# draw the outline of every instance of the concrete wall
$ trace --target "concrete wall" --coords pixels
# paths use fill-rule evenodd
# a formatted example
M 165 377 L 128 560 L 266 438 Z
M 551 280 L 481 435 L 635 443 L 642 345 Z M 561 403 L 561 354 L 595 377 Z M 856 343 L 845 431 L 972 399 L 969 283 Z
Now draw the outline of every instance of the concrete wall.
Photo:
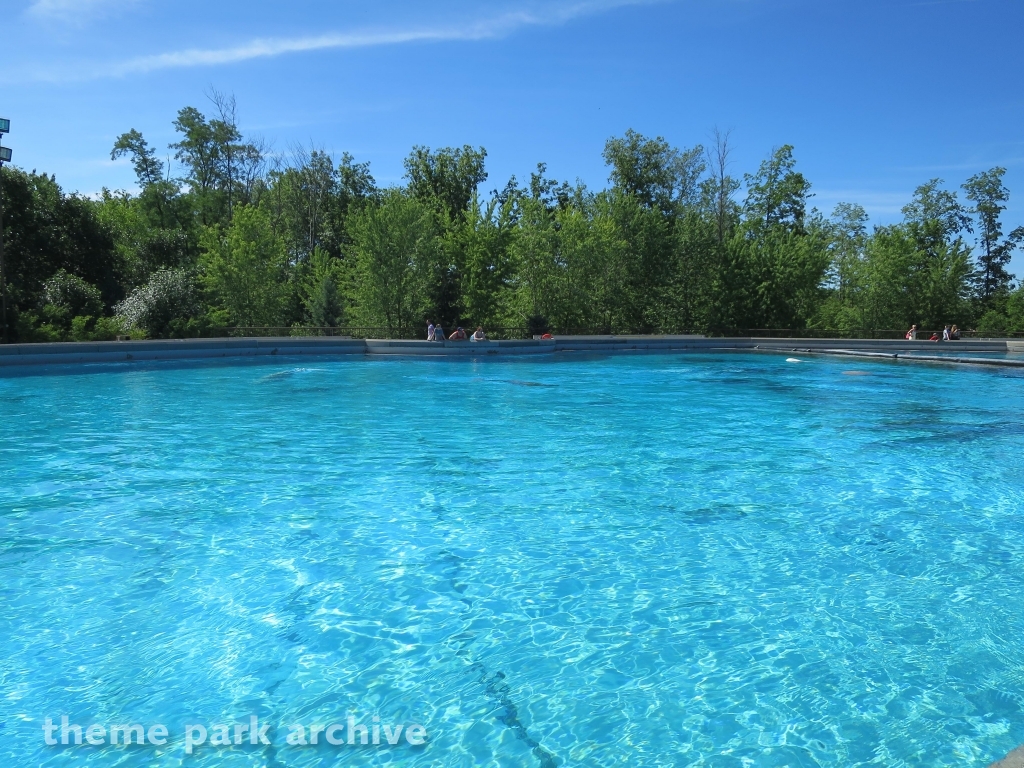
M 476 342 L 466 341 L 455 341 L 433 342 L 414 340 L 365 340 L 366 354 L 377 355 L 430 356 L 467 356 L 476 357 L 496 355 L 522 355 L 547 354 L 555 352 L 555 340 L 511 340 Z
M 357 340 L 335 337 L 242 338 L 0 345 L 0 367 L 161 360 L 197 360 L 213 358 L 312 355 L 322 356 L 363 355 L 494 357 L 564 353 L 617 354 L 684 351 L 744 350 L 813 352 L 848 351 L 891 355 L 903 353 L 955 352 L 965 357 L 978 353 L 1024 353 L 1024 341 L 970 340 L 940 344 L 928 341 L 728 338 L 681 336 L 570 336 L 547 340 L 520 340 L 479 342 L 459 341 L 432 342 L 416 340 Z
M 812 350 L 833 349 L 903 352 L 932 352 L 941 351 L 945 353 L 955 350 L 964 354 L 983 352 L 990 353 L 1024 352 L 1024 341 L 989 339 L 975 339 L 944 343 L 940 342 L 892 340 L 824 339 L 750 339 L 753 344 L 762 348 L 781 349 L 808 349 Z
M 334 338 L 287 338 L 239 338 L 106 342 L 84 342 L 0 345 L 0 368 L 18 365 L 42 365 L 160 360 L 176 360 L 279 355 L 328 355 L 365 354 L 365 343 L 361 340 Z

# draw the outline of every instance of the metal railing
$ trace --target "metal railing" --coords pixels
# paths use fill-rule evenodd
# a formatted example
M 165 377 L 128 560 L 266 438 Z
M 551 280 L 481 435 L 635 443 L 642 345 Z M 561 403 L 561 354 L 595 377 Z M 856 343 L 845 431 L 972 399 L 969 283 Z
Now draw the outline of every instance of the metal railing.
M 623 328 L 591 327 L 552 327 L 549 332 L 554 336 L 619 335 L 701 335 L 723 337 L 903 340 L 907 333 L 906 329 L 751 328 L 729 329 L 672 329 L 639 331 Z M 208 328 L 203 335 L 214 337 L 328 337 L 362 339 L 390 339 L 421 340 L 426 338 L 426 329 L 409 329 L 399 332 L 385 327 L 355 326 L 328 327 L 324 326 L 229 326 Z M 527 327 L 486 327 L 488 339 L 497 340 L 530 339 L 532 335 Z M 961 330 L 961 338 L 1024 338 L 1024 332 L 993 334 L 980 333 L 974 330 Z M 917 340 L 928 340 L 934 332 L 941 338 L 942 329 L 918 330 Z M 455 327 L 445 326 L 446 336 L 450 336 Z M 475 328 L 465 327 L 468 336 Z
M 329 327 L 319 326 L 227 326 L 209 328 L 206 335 L 214 337 L 329 337 L 363 339 L 377 339 L 418 340 L 426 338 L 426 327 L 401 331 L 380 327 L 350 326 Z M 486 332 L 489 339 L 499 340 L 531 338 L 526 328 L 488 327 Z M 445 327 L 445 335 L 450 336 L 455 327 Z M 464 327 L 467 335 L 471 335 L 475 328 Z
M 715 332 L 709 330 L 708 335 L 789 338 L 854 339 L 904 340 L 908 329 L 824 329 L 820 328 L 788 329 L 771 328 L 773 329 L 738 329 Z M 1011 332 L 999 334 L 983 333 L 973 330 L 960 330 L 961 339 L 978 338 L 1024 338 L 1024 332 Z M 941 339 L 943 328 L 936 329 L 917 329 L 917 340 L 928 340 L 933 333 Z

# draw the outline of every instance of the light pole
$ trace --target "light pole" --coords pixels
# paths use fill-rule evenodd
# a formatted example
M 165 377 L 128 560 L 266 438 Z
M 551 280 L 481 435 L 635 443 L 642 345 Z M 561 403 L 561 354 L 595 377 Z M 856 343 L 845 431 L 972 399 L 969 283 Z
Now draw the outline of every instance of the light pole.
M 0 146 L 0 309 L 3 326 L 3 343 L 8 343 L 8 328 L 6 298 L 6 285 L 4 277 L 3 222 L 3 204 L 2 169 L 4 162 L 10 162 L 12 157 L 12 149 Z M 0 140 L 2 135 L 10 131 L 10 119 L 0 118 Z

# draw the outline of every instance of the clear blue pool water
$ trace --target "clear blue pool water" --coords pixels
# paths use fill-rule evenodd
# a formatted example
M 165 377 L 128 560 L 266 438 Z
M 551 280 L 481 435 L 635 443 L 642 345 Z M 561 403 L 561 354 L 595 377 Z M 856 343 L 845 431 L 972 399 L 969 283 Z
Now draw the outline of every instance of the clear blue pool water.
M 0 764 L 22 766 L 984 766 L 1024 741 L 1024 374 L 818 358 L 794 365 L 772 355 L 723 354 L 542 361 L 277 360 L 272 364 L 132 368 L 0 378 L 3 425 L 0 455 Z M 342 722 L 351 714 L 362 723 L 423 724 L 428 736 L 424 746 L 289 746 L 287 725 Z M 165 746 L 45 746 L 42 724 L 65 714 L 75 724 L 166 723 L 171 739 Z M 272 725 L 268 745 L 183 749 L 184 725 L 247 722 L 250 715 Z

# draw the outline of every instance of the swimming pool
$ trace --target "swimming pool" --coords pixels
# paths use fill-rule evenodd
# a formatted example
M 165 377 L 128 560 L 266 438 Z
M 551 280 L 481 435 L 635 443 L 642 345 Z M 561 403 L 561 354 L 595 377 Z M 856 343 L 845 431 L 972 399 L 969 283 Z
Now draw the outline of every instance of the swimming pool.
M 0 755 L 5 765 L 232 766 L 569 766 L 984 766 L 1024 741 L 1024 375 L 1016 371 L 910 366 L 862 360 L 818 358 L 794 365 L 781 356 L 736 353 L 510 361 L 360 359 L 64 371 L 0 378 L 4 417 L 0 487 L 3 532 L 0 562 Z M 100 746 L 46 745 L 43 724 L 63 717 L 77 725 L 162 724 L 169 733 L 166 745 Z M 424 745 L 355 742 L 287 744 L 292 725 L 347 723 L 424 728 Z M 271 726 L 255 745 L 211 746 L 215 724 L 250 723 Z M 199 723 L 210 737 L 185 754 L 185 728 Z

